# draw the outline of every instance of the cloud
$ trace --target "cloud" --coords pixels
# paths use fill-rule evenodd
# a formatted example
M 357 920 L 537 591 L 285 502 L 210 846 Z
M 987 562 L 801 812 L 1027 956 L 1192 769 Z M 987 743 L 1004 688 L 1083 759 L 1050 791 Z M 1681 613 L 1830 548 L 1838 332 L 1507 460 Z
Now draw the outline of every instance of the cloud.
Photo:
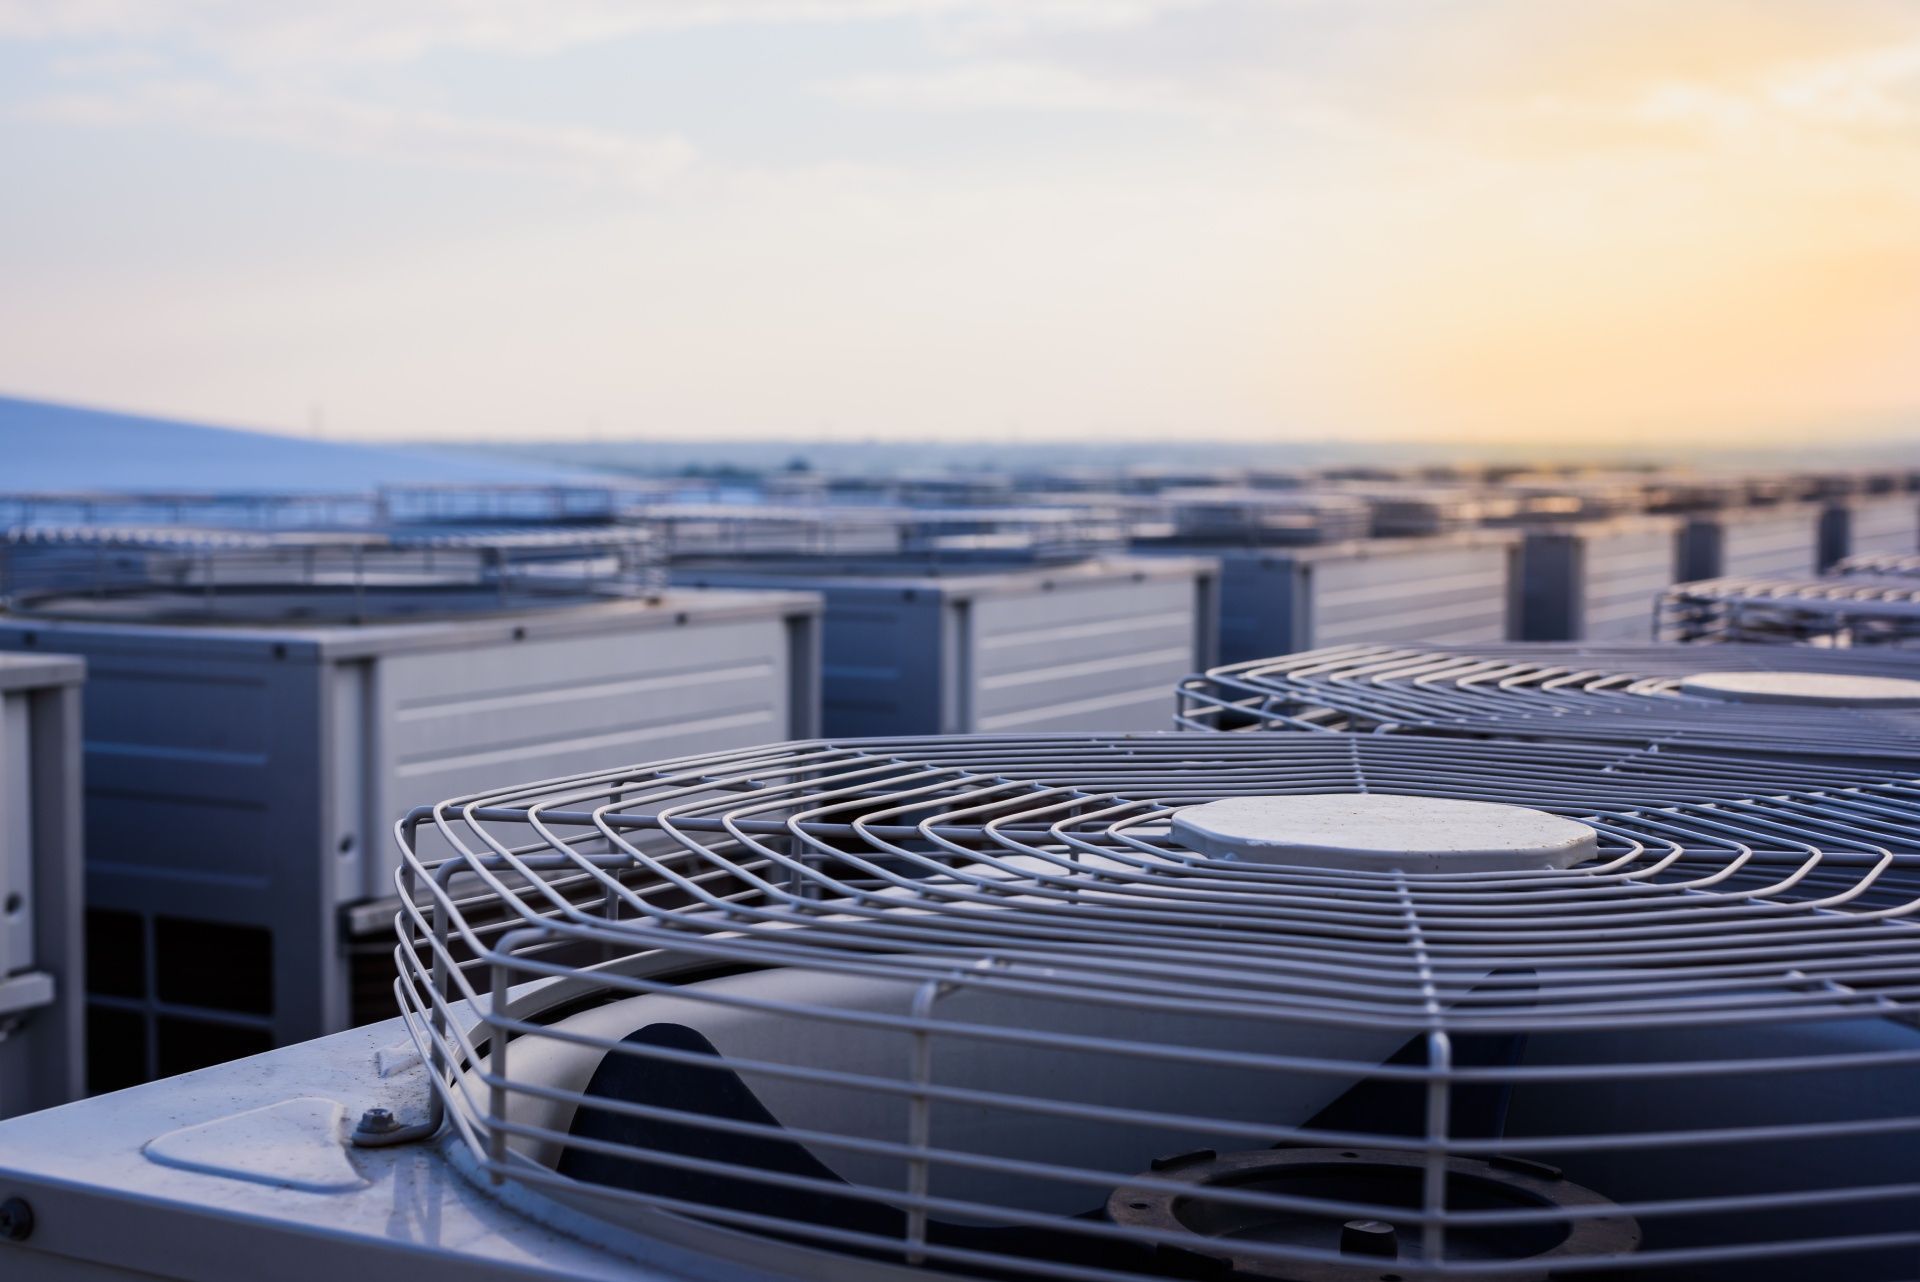
M 1013 33 L 1053 27 L 1080 28 L 1135 24 L 1197 0 L 412 0 L 400 6 L 385 0 L 338 0 L 326 5 L 250 0 L 0 0 L 0 40 L 96 39 L 177 41 L 235 64 L 406 61 L 445 48 L 540 55 L 653 31 L 724 25 L 783 25 L 925 19 L 951 21 L 976 30 Z
M 861 75 L 821 86 L 825 95 L 850 104 L 894 110 L 941 111 L 993 110 L 1165 114 L 1222 119 L 1234 113 L 1229 104 L 1194 95 L 1170 83 L 1097 76 L 1062 66 L 1014 62 L 971 63 L 931 71 Z
M 301 150 L 383 160 L 640 189 L 652 188 L 686 170 L 696 158 L 692 145 L 676 137 L 646 137 L 585 128 L 536 126 L 429 111 L 400 109 L 329 97 L 237 92 L 204 82 L 153 82 L 118 94 L 73 93 L 42 98 L 23 107 L 24 114 L 39 120 L 94 127 L 114 127 L 159 122 L 208 134 L 270 142 Z
M 1649 124 L 1684 126 L 1723 136 L 1782 130 L 1800 130 L 1864 140 L 1892 140 L 1909 146 L 1920 132 L 1920 41 L 1887 45 L 1821 61 L 1786 64 L 1734 83 L 1667 81 L 1645 89 L 1628 110 L 1633 119 Z

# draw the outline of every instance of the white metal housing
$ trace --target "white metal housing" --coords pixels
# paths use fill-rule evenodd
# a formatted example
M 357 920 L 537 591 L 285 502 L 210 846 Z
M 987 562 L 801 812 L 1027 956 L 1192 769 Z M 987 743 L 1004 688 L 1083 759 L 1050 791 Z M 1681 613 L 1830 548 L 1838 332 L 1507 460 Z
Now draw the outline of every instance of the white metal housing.
M 1222 543 L 1189 548 L 1220 560 L 1220 655 L 1225 662 L 1361 640 L 1477 642 L 1506 640 L 1520 615 L 1520 533 L 1491 529 L 1424 538 L 1371 539 L 1296 548 L 1234 546 Z
M 1680 540 L 1678 519 L 1664 516 L 1631 516 L 1527 529 L 1521 554 L 1522 608 L 1516 637 L 1529 641 L 1600 641 L 1645 640 L 1651 633 L 1654 600 L 1678 578 Z
M 82 1082 L 83 980 L 80 697 L 85 665 L 78 659 L 58 655 L 19 656 L 0 654 L 0 1117 L 49 1107 L 79 1096 Z
M 316 1036 L 392 1010 L 384 978 L 355 987 L 354 974 L 385 967 L 385 944 L 356 944 L 369 931 L 384 935 L 387 912 L 363 910 L 391 896 L 390 816 L 448 792 L 496 781 L 553 775 L 643 753 L 709 750 L 758 742 L 817 727 L 818 598 L 798 593 L 671 592 L 659 597 L 391 623 L 225 626 L 0 616 L 0 649 L 71 652 L 87 659 L 86 736 L 92 1086 L 105 1089 Z
M 1158 729 L 1166 724 L 1166 692 L 1190 656 L 1216 654 L 1217 565 L 1203 558 L 1114 556 L 1040 567 L 983 563 L 974 568 L 935 573 L 906 564 L 843 565 L 805 558 L 675 568 L 674 582 L 700 588 L 803 588 L 825 599 L 822 688 L 825 731 L 841 735 Z
M 1909 779 L 1834 762 L 1766 764 L 1599 746 L 1291 734 L 992 737 L 778 744 L 470 794 L 408 818 L 399 977 L 407 1018 L 0 1126 L 0 1267 L 31 1277 L 106 1279 L 591 1278 L 893 1282 L 944 1276 L 1143 1282 L 1192 1275 L 1379 1282 L 1601 1276 L 1668 1282 L 1899 1282 L 1917 1257 L 1920 950 L 1913 931 L 1920 808 Z M 1444 827 L 1462 805 L 1484 820 L 1474 846 L 1532 844 L 1549 816 L 1573 865 L 1438 871 L 1218 857 L 1182 834 L 1225 800 L 1263 801 L 1251 837 L 1275 837 L 1264 802 L 1331 796 L 1408 799 L 1391 825 Z

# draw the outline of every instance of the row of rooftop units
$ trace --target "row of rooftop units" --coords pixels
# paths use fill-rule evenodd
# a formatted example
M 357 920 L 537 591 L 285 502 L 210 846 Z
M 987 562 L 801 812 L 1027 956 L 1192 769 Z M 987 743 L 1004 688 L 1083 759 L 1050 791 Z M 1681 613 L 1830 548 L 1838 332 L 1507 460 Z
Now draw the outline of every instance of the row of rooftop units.
M 26 1277 L 233 1279 L 263 1275 L 551 1278 L 1070 1278 L 1080 1282 L 1629 1276 L 1676 1282 L 1912 1277 L 1920 954 L 1909 919 L 1919 891 L 1920 649 L 1904 648 L 1902 578 L 1920 587 L 1920 554 L 1855 559 L 1824 584 L 1859 588 L 1848 611 L 1667 642 L 1350 643 L 1215 667 L 1165 684 L 1183 733 L 760 743 L 806 730 L 788 646 L 816 617 L 812 598 L 657 592 L 589 609 L 687 616 L 619 635 L 628 652 L 685 639 L 611 676 L 600 621 L 561 610 L 384 622 L 374 600 L 421 589 L 423 565 L 358 563 L 302 582 L 308 598 L 350 583 L 365 595 L 298 628 L 255 611 L 144 624 L 33 600 L 5 624 L 18 645 L 87 653 L 0 656 L 0 813 L 6 816 L 0 1116 L 81 1092 L 78 973 L 88 971 L 95 1055 L 148 1041 L 144 1075 L 166 1075 L 277 1043 L 279 1053 L 0 1125 L 0 1270 Z M 1415 808 L 1315 835 L 1310 867 L 1276 867 L 1259 820 L 1204 811 L 1345 790 Z M 678 739 L 648 713 L 689 716 L 705 658 L 772 672 L 790 716 Z M 553 744 L 545 737 L 578 690 L 646 729 Z M 1451 826 L 1490 801 L 1530 808 L 1465 848 Z M 401 863 L 373 836 L 418 803 L 462 798 L 400 824 Z M 1529 824 L 1592 824 L 1570 856 Z M 1471 856 L 1464 881 L 1394 871 Z M 511 710 L 519 738 L 483 733 L 486 717 Z
M 117 1087 L 339 1028 L 387 1010 L 392 818 L 423 802 L 516 779 L 566 775 L 607 761 L 719 751 L 788 738 L 965 733 L 1132 732 L 1164 728 L 1173 684 L 1192 671 L 1321 645 L 1644 640 L 1658 606 L 1662 634 L 1685 640 L 1786 639 L 1842 646 L 1908 639 L 1894 615 L 1903 554 L 1920 551 L 1920 499 L 1906 492 L 1412 535 L 1230 545 L 1196 531 L 1139 535 L 1102 507 L 946 508 L 636 500 L 611 487 L 426 487 L 371 496 L 34 495 L 2 498 L 0 651 L 68 656 L 50 669 L 63 689 L 86 670 L 84 722 L 62 694 L 57 750 L 85 752 L 91 1088 Z M 1788 625 L 1731 595 L 1733 580 L 1675 581 L 1734 570 L 1747 585 L 1770 572 L 1803 582 L 1823 564 L 1847 572 L 1838 595 L 1877 602 L 1878 614 L 1835 608 Z M 44 819 L 70 842 L 81 830 L 66 801 L 11 809 L 16 836 Z M 22 896 L 13 914 L 76 912 L 77 894 Z M 1203 513 L 1249 506 L 1238 490 L 1197 501 Z M 56 921 L 41 939 L 82 937 Z

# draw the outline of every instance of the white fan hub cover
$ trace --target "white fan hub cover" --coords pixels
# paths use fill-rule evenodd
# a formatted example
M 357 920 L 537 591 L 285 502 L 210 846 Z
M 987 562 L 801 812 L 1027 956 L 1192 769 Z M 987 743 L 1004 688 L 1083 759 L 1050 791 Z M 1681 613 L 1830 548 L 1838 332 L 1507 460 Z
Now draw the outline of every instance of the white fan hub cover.
M 1309 794 L 1305 795 L 1236 797 L 1184 808 L 1172 817 L 1174 835 L 1194 850 L 1218 859 L 1352 871 L 1446 873 L 1567 868 L 1597 856 L 1598 834 L 1586 824 L 1527 807 L 1474 801 L 1377 794 Z
M 1736 702 L 1810 706 L 1906 708 L 1920 707 L 1920 680 L 1889 677 L 1816 672 L 1760 672 L 1708 672 L 1681 678 L 1680 689 L 1684 694 Z

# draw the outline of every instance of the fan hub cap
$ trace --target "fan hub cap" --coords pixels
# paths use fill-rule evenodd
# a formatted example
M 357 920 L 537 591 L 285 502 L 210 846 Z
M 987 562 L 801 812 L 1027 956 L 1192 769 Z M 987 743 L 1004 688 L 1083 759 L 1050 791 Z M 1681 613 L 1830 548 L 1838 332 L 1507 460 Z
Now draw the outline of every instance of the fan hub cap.
M 1193 849 L 1216 859 L 1355 871 L 1440 873 L 1508 871 L 1571 867 L 1598 854 L 1598 836 L 1591 826 L 1531 808 L 1465 800 L 1373 794 L 1312 794 L 1231 798 L 1184 808 L 1172 817 L 1173 835 Z
M 1870 708 L 1920 707 L 1920 680 L 1848 674 L 1804 672 L 1727 672 L 1698 674 L 1682 677 L 1679 687 L 1683 694 L 1734 702 L 1810 706 Z

